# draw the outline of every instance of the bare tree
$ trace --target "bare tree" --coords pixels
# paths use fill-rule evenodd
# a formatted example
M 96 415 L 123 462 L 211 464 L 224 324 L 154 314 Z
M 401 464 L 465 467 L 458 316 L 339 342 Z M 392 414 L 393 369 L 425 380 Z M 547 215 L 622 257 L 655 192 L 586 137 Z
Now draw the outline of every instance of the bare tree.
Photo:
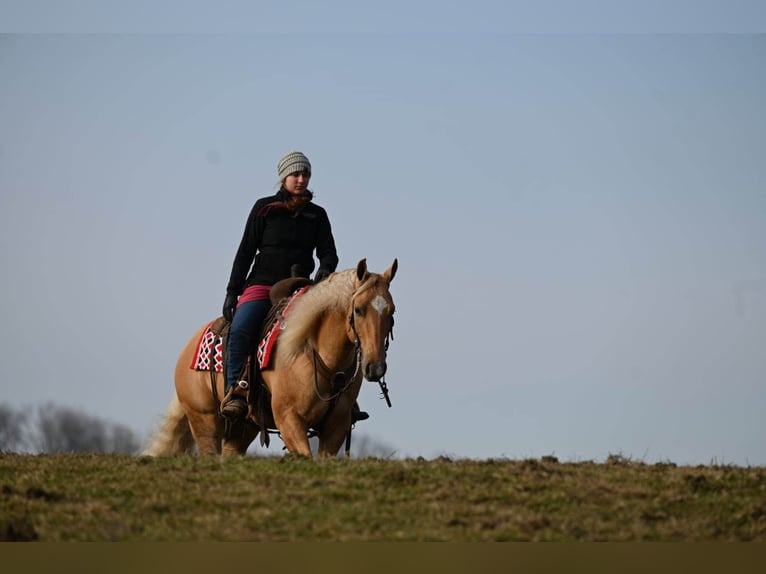
M 123 425 L 113 425 L 111 429 L 109 440 L 109 451 L 116 453 L 134 454 L 138 452 L 141 446 L 140 440 L 132 430 Z
M 48 403 L 38 408 L 35 422 L 31 425 L 33 429 L 29 441 L 35 450 L 42 453 L 81 452 L 103 452 L 136 453 L 140 445 L 140 441 L 130 429 L 123 425 L 112 424 L 74 409 L 58 406 Z
M 23 449 L 25 436 L 23 421 L 21 414 L 8 406 L 0 404 L 0 451 L 18 451 Z
M 75 452 L 104 452 L 106 444 L 105 435 L 106 431 L 103 423 L 95 418 L 64 407 L 57 407 L 51 404 L 47 404 L 38 408 L 37 417 L 35 445 L 39 451 L 46 453 Z

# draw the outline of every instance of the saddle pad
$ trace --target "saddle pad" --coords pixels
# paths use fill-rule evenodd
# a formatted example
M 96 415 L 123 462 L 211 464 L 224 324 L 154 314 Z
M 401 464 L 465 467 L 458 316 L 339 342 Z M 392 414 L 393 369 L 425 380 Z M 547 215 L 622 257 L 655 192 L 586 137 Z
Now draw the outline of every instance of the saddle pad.
M 213 330 L 212 321 L 203 332 L 199 340 L 190 368 L 199 371 L 209 371 L 222 372 L 224 351 L 223 338 Z M 305 286 L 294 293 L 267 333 L 259 342 L 256 355 L 260 369 L 268 368 L 277 339 L 283 325 L 283 320 L 295 300 L 311 286 Z
M 272 353 L 276 342 L 284 324 L 284 319 L 293 304 L 303 293 L 310 288 L 310 284 L 296 291 L 295 291 L 279 316 L 278 315 L 273 324 L 258 345 L 256 355 L 260 370 L 266 369 L 270 364 Z
M 209 371 L 222 372 L 223 368 L 223 338 L 212 330 L 212 321 L 203 332 L 199 340 L 190 368 L 199 371 Z
M 259 367 L 262 370 L 268 367 L 275 344 L 279 334 L 281 331 L 281 323 L 278 318 L 258 345 L 256 355 Z

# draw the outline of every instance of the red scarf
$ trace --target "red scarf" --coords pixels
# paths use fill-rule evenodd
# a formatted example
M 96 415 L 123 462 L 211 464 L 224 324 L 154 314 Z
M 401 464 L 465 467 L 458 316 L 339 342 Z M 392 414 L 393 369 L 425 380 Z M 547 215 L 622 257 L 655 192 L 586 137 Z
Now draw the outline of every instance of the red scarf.
M 307 192 L 299 195 L 292 195 L 285 201 L 275 201 L 267 204 L 258 212 L 258 216 L 266 216 L 271 210 L 285 210 L 293 213 L 297 212 L 300 208 L 311 200 L 313 196 Z

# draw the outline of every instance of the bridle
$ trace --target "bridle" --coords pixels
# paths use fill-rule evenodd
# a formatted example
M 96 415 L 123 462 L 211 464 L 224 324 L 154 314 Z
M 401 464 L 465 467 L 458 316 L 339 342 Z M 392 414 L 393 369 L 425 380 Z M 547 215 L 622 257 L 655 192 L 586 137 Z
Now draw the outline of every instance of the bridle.
M 312 354 L 314 369 L 314 380 L 315 392 L 318 399 L 325 402 L 333 401 L 346 391 L 357 379 L 361 368 L 362 360 L 361 342 L 355 323 L 355 307 L 354 302 L 357 295 L 368 288 L 368 284 L 364 284 L 355 291 L 351 298 L 348 322 L 354 336 L 353 347 L 353 355 L 350 363 L 345 369 L 334 371 L 328 367 L 319 354 L 316 348 L 312 346 Z M 324 396 L 319 388 L 319 371 L 330 381 L 330 393 Z M 393 337 L 394 316 L 392 311 L 390 327 L 384 342 L 384 348 L 386 352 Z M 379 384 L 389 407 L 391 406 L 384 375 Z

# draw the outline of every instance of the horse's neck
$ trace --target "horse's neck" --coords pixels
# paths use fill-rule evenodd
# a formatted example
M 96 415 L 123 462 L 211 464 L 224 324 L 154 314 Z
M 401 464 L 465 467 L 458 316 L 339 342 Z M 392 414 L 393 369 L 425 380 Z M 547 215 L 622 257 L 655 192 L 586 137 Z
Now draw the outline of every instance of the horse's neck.
M 338 313 L 334 313 L 326 315 L 318 331 L 316 344 L 318 352 L 328 366 L 332 368 L 343 363 L 347 362 L 353 353 L 353 344 L 348 337 L 347 332 L 347 323 L 348 319 L 344 314 Z

